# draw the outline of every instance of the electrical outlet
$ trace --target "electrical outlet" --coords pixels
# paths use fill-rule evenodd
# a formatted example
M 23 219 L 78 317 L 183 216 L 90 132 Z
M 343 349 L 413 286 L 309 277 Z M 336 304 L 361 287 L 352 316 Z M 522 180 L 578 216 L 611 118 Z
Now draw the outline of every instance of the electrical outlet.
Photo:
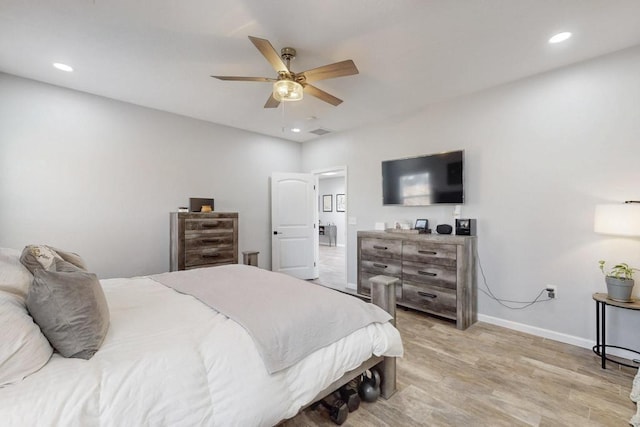
M 546 288 L 547 293 L 548 297 L 549 298 L 553 299 L 558 297 L 558 289 L 556 285 L 547 285 Z

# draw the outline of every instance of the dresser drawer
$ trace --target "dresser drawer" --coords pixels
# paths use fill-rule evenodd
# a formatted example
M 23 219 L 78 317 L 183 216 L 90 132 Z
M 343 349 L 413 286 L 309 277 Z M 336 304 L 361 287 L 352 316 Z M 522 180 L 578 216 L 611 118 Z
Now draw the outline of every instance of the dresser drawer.
M 406 241 L 403 246 L 402 251 L 403 260 L 408 261 L 413 261 L 425 263 L 452 266 L 456 266 L 457 250 L 456 245 L 429 243 L 422 243 Z
M 234 242 L 234 236 L 232 230 L 214 233 L 208 232 L 195 232 L 185 233 L 185 250 L 187 250 L 212 247 L 212 246 L 233 248 Z
M 455 290 L 457 282 L 457 277 L 456 266 L 452 267 L 444 265 L 426 264 L 404 261 L 402 267 L 403 280 L 408 281 L 427 284 Z
M 233 230 L 234 226 L 234 218 L 198 218 L 196 219 L 185 219 L 184 223 L 185 225 L 185 234 L 187 234 L 191 231 L 224 230 Z
M 211 248 L 191 250 L 186 251 L 185 256 L 185 268 L 209 265 L 234 263 L 234 251 L 232 246 L 228 248 Z
M 380 260 L 361 260 L 361 270 L 370 273 L 374 275 L 383 275 L 395 277 L 402 278 L 402 264 L 400 260 L 386 259 Z
M 368 238 L 363 238 L 361 241 L 361 259 L 371 259 L 386 258 L 401 259 L 402 255 L 402 240 Z
M 381 274 L 379 273 L 374 273 L 363 271 L 359 271 L 359 280 L 358 293 L 366 295 L 371 295 L 371 286 L 370 279 L 376 276 Z M 396 295 L 396 300 L 399 301 L 402 297 L 402 280 L 399 280 L 395 287 Z M 386 276 L 401 278 L 397 275 L 383 274 Z
M 456 319 L 457 312 L 456 295 L 455 290 L 448 289 L 435 286 L 430 286 L 413 283 L 407 281 L 403 281 L 402 290 L 402 304 L 420 310 L 429 312 L 450 319 Z

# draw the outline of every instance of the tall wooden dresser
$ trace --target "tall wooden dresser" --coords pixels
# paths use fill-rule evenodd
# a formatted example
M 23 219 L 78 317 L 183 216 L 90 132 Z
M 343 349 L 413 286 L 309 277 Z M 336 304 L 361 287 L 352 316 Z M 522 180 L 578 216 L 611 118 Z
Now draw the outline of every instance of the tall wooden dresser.
M 217 212 L 201 213 L 171 212 L 170 217 L 170 271 L 238 263 L 238 213 L 229 213 Z
M 369 278 L 378 275 L 400 278 L 400 286 L 396 286 L 396 298 L 397 304 L 456 321 L 457 329 L 465 329 L 477 321 L 477 287 L 475 269 L 475 256 L 476 237 L 467 236 L 398 233 L 379 231 L 359 231 L 357 241 L 358 263 L 358 277 L 357 290 L 359 294 L 370 295 Z

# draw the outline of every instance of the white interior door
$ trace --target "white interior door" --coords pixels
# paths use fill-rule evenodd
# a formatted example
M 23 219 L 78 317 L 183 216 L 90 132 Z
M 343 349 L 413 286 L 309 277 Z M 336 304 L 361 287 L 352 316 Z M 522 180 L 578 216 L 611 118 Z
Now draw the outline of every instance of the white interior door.
M 271 179 L 272 229 L 272 271 L 282 272 L 303 279 L 316 279 L 319 275 L 318 260 L 319 256 L 318 247 L 318 239 L 317 178 L 312 174 L 286 173 L 273 173 Z

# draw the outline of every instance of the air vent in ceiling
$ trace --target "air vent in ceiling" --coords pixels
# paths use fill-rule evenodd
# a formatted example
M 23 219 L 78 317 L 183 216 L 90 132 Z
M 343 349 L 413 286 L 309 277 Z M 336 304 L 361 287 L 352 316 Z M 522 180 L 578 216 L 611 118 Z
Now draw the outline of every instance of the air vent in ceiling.
M 324 135 L 329 133 L 332 131 L 325 129 L 321 128 L 317 128 L 319 129 L 316 129 L 309 132 L 318 135 Z

